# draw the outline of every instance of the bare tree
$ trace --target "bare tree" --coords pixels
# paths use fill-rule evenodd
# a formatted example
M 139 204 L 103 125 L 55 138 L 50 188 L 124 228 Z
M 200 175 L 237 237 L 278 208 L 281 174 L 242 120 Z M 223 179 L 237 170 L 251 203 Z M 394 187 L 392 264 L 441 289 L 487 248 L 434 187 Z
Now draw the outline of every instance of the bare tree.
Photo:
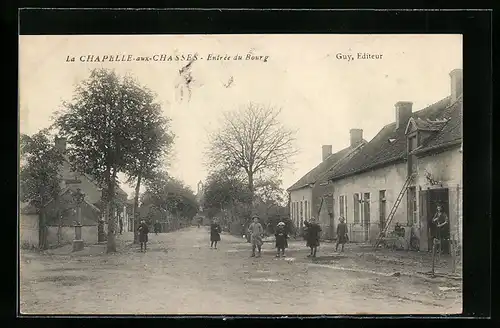
M 278 118 L 282 111 L 271 107 L 258 105 L 251 102 L 248 107 L 235 111 L 225 112 L 220 123 L 222 127 L 209 135 L 209 146 L 207 152 L 208 163 L 211 169 L 220 168 L 236 168 L 246 173 L 248 188 L 251 194 L 254 195 L 254 180 L 256 175 L 271 174 L 280 174 L 285 167 L 292 164 L 291 160 L 297 152 L 294 144 L 296 131 L 285 127 Z

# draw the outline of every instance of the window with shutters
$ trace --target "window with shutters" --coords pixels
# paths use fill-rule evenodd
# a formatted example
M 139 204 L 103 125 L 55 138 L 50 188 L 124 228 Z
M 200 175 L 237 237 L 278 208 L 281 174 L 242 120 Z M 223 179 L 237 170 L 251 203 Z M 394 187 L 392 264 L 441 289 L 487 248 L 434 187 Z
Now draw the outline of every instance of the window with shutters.
M 339 212 L 340 216 L 346 219 L 347 221 L 346 214 L 346 196 L 342 195 L 340 196 L 339 197 Z

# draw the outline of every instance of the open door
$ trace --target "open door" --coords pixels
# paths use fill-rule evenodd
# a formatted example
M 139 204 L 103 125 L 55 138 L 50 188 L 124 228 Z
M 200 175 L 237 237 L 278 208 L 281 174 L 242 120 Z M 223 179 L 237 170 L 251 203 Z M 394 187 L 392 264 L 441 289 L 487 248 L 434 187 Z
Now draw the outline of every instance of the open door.
M 428 190 L 421 190 L 419 193 L 419 213 L 421 226 L 420 227 L 420 250 L 428 251 L 433 249 L 429 247 L 431 241 L 430 234 L 430 228 L 428 224 L 428 209 L 429 205 L 428 200 Z
M 428 220 L 428 224 L 431 228 L 430 231 L 432 236 L 436 236 L 436 229 L 435 225 L 431 222 L 437 210 L 437 206 L 438 204 L 442 206 L 442 211 L 449 217 L 449 192 L 447 188 L 436 189 L 428 190 L 428 201 L 429 205 L 428 208 L 430 212 L 427 214 Z M 450 234 L 450 224 L 449 222 L 441 232 L 441 236 L 445 242 L 443 242 L 442 247 L 443 253 L 448 254 L 449 252 L 449 242 L 448 242 Z

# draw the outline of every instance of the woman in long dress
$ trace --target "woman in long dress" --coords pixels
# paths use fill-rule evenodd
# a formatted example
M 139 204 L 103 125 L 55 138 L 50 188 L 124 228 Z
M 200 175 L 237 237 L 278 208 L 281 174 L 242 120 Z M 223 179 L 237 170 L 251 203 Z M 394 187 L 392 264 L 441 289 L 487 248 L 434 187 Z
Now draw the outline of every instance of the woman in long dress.
M 147 250 L 147 246 L 148 238 L 149 228 L 145 221 L 143 220 L 142 220 L 138 228 L 139 234 L 139 240 L 141 249 L 141 253 L 143 250 L 144 252 Z
M 221 239 L 220 235 L 221 231 L 221 228 L 219 224 L 217 219 L 215 218 L 212 223 L 210 227 L 210 234 L 211 246 L 209 247 L 217 249 L 217 244 Z
M 316 257 L 317 248 L 320 244 L 320 233 L 322 230 L 320 226 L 316 222 L 315 218 L 313 217 L 312 217 L 309 223 L 309 225 L 307 231 L 307 244 L 311 251 L 311 253 L 307 256 L 310 257 Z

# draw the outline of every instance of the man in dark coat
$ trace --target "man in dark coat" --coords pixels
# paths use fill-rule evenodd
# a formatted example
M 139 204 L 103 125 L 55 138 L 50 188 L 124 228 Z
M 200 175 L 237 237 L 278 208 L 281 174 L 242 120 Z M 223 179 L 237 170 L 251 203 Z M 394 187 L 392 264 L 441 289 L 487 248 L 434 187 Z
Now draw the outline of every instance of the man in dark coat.
M 439 242 L 439 248 L 440 252 L 448 253 L 448 244 L 450 231 L 449 226 L 449 220 L 447 214 L 442 210 L 442 205 L 438 204 L 437 206 L 437 210 L 431 222 L 435 225 L 436 231 L 436 238 Z
M 335 251 L 336 250 L 337 252 L 339 244 L 341 244 L 341 252 L 344 252 L 344 244 L 347 242 L 348 238 L 348 230 L 346 222 L 345 224 L 345 220 L 343 217 L 338 218 L 340 222 L 337 227 L 337 239 Z
M 217 219 L 215 218 L 212 223 L 210 227 L 210 232 L 211 246 L 209 247 L 213 248 L 215 245 L 215 249 L 217 249 L 217 242 L 221 240 L 220 235 L 220 234 L 222 230 L 220 225 L 219 224 Z
M 316 257 L 317 248 L 320 244 L 320 233 L 322 230 L 319 224 L 317 224 L 315 219 L 313 216 L 308 224 L 307 233 L 307 244 L 310 248 L 311 252 L 308 256 L 309 257 Z
M 288 234 L 286 230 L 286 224 L 283 222 L 279 222 L 275 230 L 275 234 L 276 242 L 277 253 L 276 257 L 285 256 L 285 250 L 288 246 L 287 240 L 288 238 Z
M 148 225 L 146 224 L 144 220 L 142 220 L 138 228 L 139 236 L 139 240 L 141 249 L 141 253 L 143 250 L 144 252 L 147 250 L 147 246 L 149 229 Z

